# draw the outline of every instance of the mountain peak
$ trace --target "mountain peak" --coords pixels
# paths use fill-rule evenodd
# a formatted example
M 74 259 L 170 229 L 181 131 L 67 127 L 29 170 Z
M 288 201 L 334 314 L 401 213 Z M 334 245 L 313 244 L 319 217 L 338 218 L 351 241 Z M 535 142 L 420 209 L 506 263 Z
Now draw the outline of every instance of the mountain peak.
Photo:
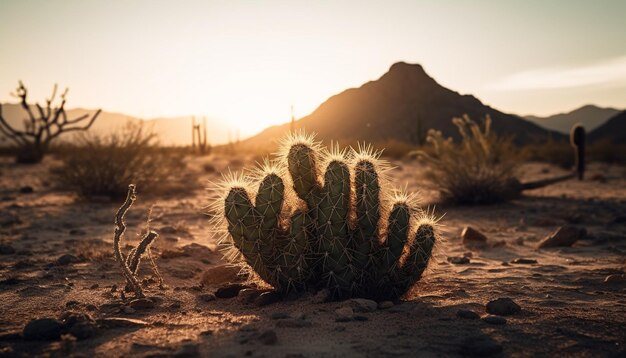
M 420 72 L 425 74 L 425 72 L 423 68 L 420 64 L 411 64 L 401 61 L 399 62 L 393 63 L 388 72 L 394 72 L 399 71 L 403 72 L 407 71 L 416 72 Z

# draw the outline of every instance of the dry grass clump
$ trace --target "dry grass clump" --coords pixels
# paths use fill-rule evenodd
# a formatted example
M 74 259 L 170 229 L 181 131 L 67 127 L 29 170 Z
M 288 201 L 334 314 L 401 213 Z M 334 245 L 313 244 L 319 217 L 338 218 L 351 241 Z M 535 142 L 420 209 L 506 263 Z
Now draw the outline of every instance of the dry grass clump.
M 452 138 L 444 138 L 440 131 L 430 130 L 426 141 L 432 146 L 426 150 L 417 152 L 418 156 L 427 162 L 426 177 L 440 193 L 443 200 L 459 204 L 489 204 L 509 200 L 519 191 L 514 189 L 520 185 L 514 175 L 518 163 L 511 138 L 500 137 L 491 131 L 491 119 L 487 116 L 484 122 L 484 130 L 466 115 L 461 118 L 454 118 L 453 122 L 457 127 L 462 139 L 460 143 L 454 143 Z
M 180 172 L 176 169 L 185 164 L 178 160 L 168 151 L 158 146 L 157 136 L 143 125 L 132 124 L 125 127 L 121 130 L 106 136 L 88 134 L 78 137 L 75 143 L 65 148 L 58 154 L 63 164 L 51 171 L 59 183 L 70 187 L 78 192 L 82 197 L 107 196 L 115 198 L 125 196 L 129 182 L 136 183 L 148 191 L 159 191 L 168 180 L 172 173 Z

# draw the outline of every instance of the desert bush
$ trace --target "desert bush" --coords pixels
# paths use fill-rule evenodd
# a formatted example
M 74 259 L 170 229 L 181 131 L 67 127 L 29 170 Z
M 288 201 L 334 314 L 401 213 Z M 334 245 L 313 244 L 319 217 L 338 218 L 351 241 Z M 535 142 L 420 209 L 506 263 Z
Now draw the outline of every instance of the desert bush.
M 460 143 L 454 143 L 452 138 L 444 138 L 440 131 L 430 130 L 426 141 L 432 146 L 427 150 L 417 152 L 418 156 L 427 162 L 425 176 L 440 193 L 443 200 L 459 204 L 490 204 L 510 199 L 517 191 L 511 189 L 518 187 L 519 183 L 515 177 L 515 171 L 518 163 L 515 149 L 511 138 L 499 136 L 491 131 L 491 117 L 486 117 L 484 123 L 484 130 L 467 116 L 461 118 L 454 118 L 453 122 L 457 127 L 462 139 Z
M 609 140 L 600 140 L 590 144 L 588 147 L 590 161 L 598 161 L 608 163 L 622 164 L 626 164 L 626 143 L 614 143 Z
M 573 149 L 569 141 L 565 140 L 556 141 L 554 140 L 548 140 L 546 143 L 527 145 L 520 150 L 520 155 L 523 160 L 545 162 L 553 164 L 566 169 L 570 169 L 574 164 L 575 158 Z
M 75 142 L 59 150 L 58 156 L 62 160 L 62 165 L 53 169 L 52 174 L 60 184 L 68 186 L 77 191 L 80 196 L 87 197 L 99 196 L 120 197 L 125 195 L 129 183 L 140 185 L 148 191 L 157 191 L 163 187 L 172 173 L 177 172 L 176 168 L 184 165 L 166 150 L 158 146 L 157 136 L 144 125 L 140 124 L 131 124 L 118 131 L 106 136 L 91 134 L 84 134 L 77 137 Z

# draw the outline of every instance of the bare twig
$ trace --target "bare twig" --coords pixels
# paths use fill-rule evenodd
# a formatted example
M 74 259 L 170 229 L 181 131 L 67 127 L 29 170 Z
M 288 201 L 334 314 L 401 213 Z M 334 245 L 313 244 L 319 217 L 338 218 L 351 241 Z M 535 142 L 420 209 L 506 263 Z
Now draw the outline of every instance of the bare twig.
M 114 248 L 114 252 L 116 259 L 120 264 L 123 273 L 128 282 L 135 293 L 139 297 L 145 297 L 141 287 L 135 276 L 126 263 L 120 249 L 120 241 L 124 234 L 126 227 L 124 220 L 125 215 L 136 199 L 135 184 L 129 184 L 127 196 L 124 202 L 115 215 Z

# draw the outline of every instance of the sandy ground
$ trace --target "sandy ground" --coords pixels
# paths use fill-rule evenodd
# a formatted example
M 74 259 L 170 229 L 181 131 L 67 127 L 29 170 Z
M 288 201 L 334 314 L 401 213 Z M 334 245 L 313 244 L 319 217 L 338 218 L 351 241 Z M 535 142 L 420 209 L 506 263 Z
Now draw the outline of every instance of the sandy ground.
M 201 277 L 206 270 L 224 263 L 210 234 L 209 219 L 203 212 L 208 197 L 204 187 L 230 165 L 236 169 L 249 162 L 246 158 L 234 161 L 210 157 L 190 159 L 187 171 L 177 176 L 186 186 L 185 191 L 153 198 L 138 188 L 139 198 L 128 217 L 127 243 L 135 244 L 150 206 L 154 205 L 152 227 L 162 233 L 152 250 L 167 286 L 163 291 L 148 278 L 146 294 L 156 302 L 154 309 L 128 309 L 131 294 L 121 297 L 122 278 L 112 252 L 113 215 L 120 203 L 106 200 L 86 202 L 52 184 L 47 173 L 51 160 L 37 166 L 15 166 L 7 160 L 0 165 L 0 240 L 5 249 L 0 256 L 0 356 L 127 356 L 378 357 L 474 355 L 517 356 L 626 356 L 626 282 L 618 276 L 606 284 L 607 276 L 624 274 L 626 251 L 626 167 L 591 164 L 587 180 L 566 182 L 530 192 L 510 203 L 483 207 L 437 206 L 436 213 L 444 214 L 445 239 L 430 270 L 405 299 L 388 308 L 358 314 L 355 320 L 337 323 L 335 310 L 347 303 L 317 303 L 315 297 L 305 296 L 260 307 L 242 297 L 210 299 L 223 282 L 201 286 Z M 98 321 L 99 329 L 87 340 L 25 341 L 18 334 L 31 319 L 46 317 L 58 318 L 66 312 L 86 313 Z M 485 318 L 485 304 L 499 297 L 509 297 L 521 307 L 520 313 L 504 317 L 507 323 L 457 317 L 458 310 L 470 310 Z M 586 228 L 589 233 L 572 247 L 537 249 L 538 242 L 565 223 Z M 397 161 L 391 175 L 394 182 L 413 190 L 422 189 L 417 163 Z M 459 236 L 461 229 L 469 224 L 488 236 L 489 244 L 483 248 L 464 247 Z M 523 180 L 535 179 L 563 173 L 558 168 L 534 162 L 523 167 Z M 448 257 L 470 257 L 470 263 L 451 264 Z M 123 327 L 112 327 L 112 316 L 136 320 L 117 324 Z M 146 262 L 139 273 L 145 278 L 153 276 Z M 430 191 L 423 190 L 426 205 L 436 200 Z M 202 168 L 209 161 L 217 171 L 208 174 Z M 33 193 L 19 192 L 24 185 L 33 187 Z M 529 263 L 512 263 L 519 258 L 534 260 Z M 65 262 L 60 257 L 66 254 L 74 255 Z

